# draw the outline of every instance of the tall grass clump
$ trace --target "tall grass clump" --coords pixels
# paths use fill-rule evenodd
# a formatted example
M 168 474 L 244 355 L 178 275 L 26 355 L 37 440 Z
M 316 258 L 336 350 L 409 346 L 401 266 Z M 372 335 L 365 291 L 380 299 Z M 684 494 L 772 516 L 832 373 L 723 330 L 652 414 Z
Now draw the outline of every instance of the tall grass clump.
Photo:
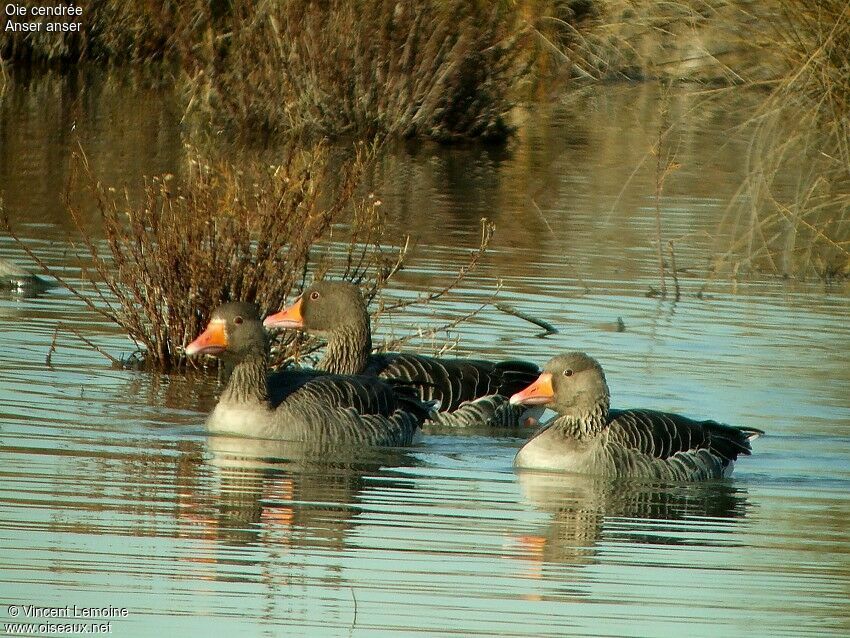
M 377 134 L 448 141 L 465 140 L 504 141 L 511 129 L 511 110 L 542 66 L 536 64 L 541 47 L 534 33 L 545 38 L 562 27 L 545 16 L 574 14 L 566 6 L 583 3 L 564 0 L 318 0 L 258 0 L 254 2 L 179 0 L 163 3 L 104 0 L 82 3 L 83 15 L 59 20 L 80 22 L 80 31 L 65 33 L 0 31 L 0 59 L 15 65 L 38 63 L 70 65 L 89 60 L 114 64 L 163 61 L 172 69 L 181 70 L 188 111 L 198 116 L 196 121 L 256 137 L 310 134 L 319 137 L 373 137 Z M 53 18 L 33 18 L 45 24 Z
M 361 1 L 261 0 L 235 6 L 228 35 L 214 51 L 213 57 L 190 72 L 190 110 L 221 125 L 257 135 L 313 135 L 333 137 L 385 135 L 428 138 L 444 142 L 467 139 L 503 141 L 511 130 L 509 114 L 517 97 L 517 88 L 530 69 L 529 57 L 522 55 L 523 18 L 513 2 L 473 0 L 367 0 Z
M 723 0 L 673 0 L 666 2 L 647 0 L 627 0 L 583 1 L 567 2 L 562 14 L 565 37 L 560 40 L 564 56 L 571 62 L 574 77 L 596 80 L 636 80 L 657 79 L 708 82 L 715 84 L 741 84 L 774 76 L 775 59 L 763 33 L 765 21 L 770 19 L 776 9 L 773 0 L 759 3 Z
M 850 4 L 843 0 L 824 0 L 814 3 L 791 0 L 779 0 L 780 15 L 772 25 L 773 48 L 783 55 L 787 70 L 771 91 L 752 120 L 753 132 L 747 160 L 747 178 L 726 221 L 733 241 L 726 253 L 726 260 L 736 268 L 752 268 L 789 276 L 816 274 L 825 279 L 850 275 Z

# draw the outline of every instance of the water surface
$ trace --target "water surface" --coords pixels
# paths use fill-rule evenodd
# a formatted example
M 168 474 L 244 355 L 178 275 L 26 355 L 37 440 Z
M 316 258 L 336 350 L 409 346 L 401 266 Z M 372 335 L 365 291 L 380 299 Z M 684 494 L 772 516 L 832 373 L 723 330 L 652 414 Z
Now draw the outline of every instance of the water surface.
M 129 616 L 112 621 L 115 636 L 146 636 L 157 630 L 253 635 L 710 636 L 845 636 L 850 634 L 850 526 L 850 335 L 847 287 L 756 275 L 738 282 L 722 277 L 706 284 L 707 265 L 722 241 L 718 228 L 745 170 L 734 105 L 705 110 L 687 90 L 675 95 L 670 108 L 682 120 L 677 159 L 681 166 L 661 198 L 664 238 L 676 238 L 682 297 L 679 303 L 646 296 L 659 283 L 654 244 L 654 175 L 647 157 L 658 131 L 659 97 L 653 88 L 616 86 L 529 116 L 508 149 L 420 147 L 395 149 L 381 165 L 382 197 L 393 225 L 417 238 L 415 257 L 388 295 L 403 295 L 445 284 L 477 243 L 479 218 L 486 216 L 498 225 L 492 252 L 455 295 L 415 312 L 386 317 L 379 328 L 385 336 L 456 317 L 483 304 L 501 280 L 500 300 L 557 325 L 561 333 L 539 340 L 536 327 L 489 307 L 454 332 L 459 351 L 489 357 L 523 357 L 542 363 L 558 350 L 584 349 L 603 361 L 616 407 L 647 406 L 766 429 L 730 480 L 700 485 L 631 485 L 512 471 L 512 460 L 523 435 L 430 431 L 411 449 L 318 462 L 287 446 L 205 435 L 202 422 L 216 395 L 215 380 L 121 371 L 66 331 L 46 365 L 57 322 L 68 325 L 116 356 L 133 349 L 119 332 L 61 287 L 35 298 L 0 296 L 0 617 L 7 623 L 10 605 L 125 607 Z M 77 283 L 81 272 L 69 244 L 73 227 L 61 205 L 69 152 L 79 138 L 106 183 L 138 185 L 141 174 L 179 172 L 182 153 L 178 113 L 169 94 L 130 80 L 88 78 L 75 84 L 48 76 L 7 92 L 0 107 L 0 193 L 27 245 Z M 0 236 L 0 257 L 24 261 L 21 249 Z

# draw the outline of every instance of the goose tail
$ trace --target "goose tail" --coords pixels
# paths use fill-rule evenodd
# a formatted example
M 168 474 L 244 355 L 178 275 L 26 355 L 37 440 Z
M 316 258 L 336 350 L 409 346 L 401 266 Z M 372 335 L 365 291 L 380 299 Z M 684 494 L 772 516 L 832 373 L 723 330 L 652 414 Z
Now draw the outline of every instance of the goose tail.
M 747 441 L 752 441 L 766 434 L 764 431 L 757 428 L 747 427 L 739 428 L 746 438 Z
M 509 360 L 496 363 L 494 367 L 494 375 L 497 381 L 497 392 L 505 396 L 509 396 L 533 383 L 540 374 L 540 368 L 535 364 L 520 360 Z
M 422 401 L 423 405 L 428 412 L 428 418 L 432 419 L 436 418 L 440 411 L 442 403 L 439 399 L 432 399 L 434 400 Z
M 415 396 L 401 394 L 397 393 L 399 407 L 405 411 L 415 415 L 420 420 L 434 419 L 441 407 L 441 401 L 437 399 L 429 400 L 422 400 Z

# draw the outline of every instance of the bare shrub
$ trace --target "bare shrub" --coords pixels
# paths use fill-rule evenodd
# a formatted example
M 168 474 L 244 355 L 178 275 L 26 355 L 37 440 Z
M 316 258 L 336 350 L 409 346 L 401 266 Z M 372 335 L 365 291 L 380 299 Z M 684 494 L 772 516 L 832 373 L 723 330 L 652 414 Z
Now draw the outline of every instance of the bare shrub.
M 368 236 L 371 244 L 381 245 L 382 231 L 372 218 L 351 214 L 355 190 L 369 154 L 362 151 L 337 165 L 329 162 L 327 147 L 318 146 L 307 149 L 290 148 L 280 166 L 255 165 L 238 169 L 224 161 L 210 163 L 191 153 L 183 185 L 170 175 L 147 179 L 140 202 L 134 204 L 127 193 L 108 188 L 98 181 L 83 154 L 76 155 L 67 208 L 91 261 L 84 271 L 86 291 L 57 278 L 96 312 L 121 326 L 145 354 L 145 363 L 156 368 L 168 368 L 181 363 L 182 345 L 195 336 L 213 308 L 223 302 L 236 299 L 254 301 L 266 308 L 280 305 L 304 273 L 316 242 L 332 238 L 334 224 L 351 221 L 356 234 Z M 87 223 L 80 203 L 82 190 L 87 190 L 96 202 L 96 221 Z M 365 260 L 350 273 L 356 277 L 371 268 L 376 273 L 377 263 Z M 97 240 L 99 233 L 90 223 L 102 226 L 106 241 Z
M 314 278 L 343 278 L 362 286 L 371 302 L 403 266 L 410 244 L 410 237 L 388 237 L 380 199 L 362 191 L 361 179 L 374 158 L 375 148 L 362 146 L 352 153 L 334 153 L 325 145 L 287 148 L 281 164 L 268 165 L 240 160 L 239 168 L 227 160 L 210 161 L 190 151 L 184 177 L 165 175 L 147 179 L 139 201 L 98 181 L 82 151 L 75 155 L 67 202 L 68 212 L 79 234 L 82 285 L 72 283 L 43 262 L 23 241 L 18 244 L 31 258 L 94 311 L 122 328 L 136 345 L 139 354 L 129 364 L 162 371 L 187 364 L 182 347 L 200 332 L 215 307 L 229 300 L 253 301 L 266 309 L 279 309 L 292 294 Z M 449 294 L 480 261 L 492 236 L 492 225 L 483 222 L 481 246 L 459 268 L 457 276 L 448 286 L 395 305 L 379 304 L 375 317 L 415 304 L 423 305 Z M 308 355 L 320 345 L 319 340 L 286 333 L 273 352 L 278 363 Z M 450 330 L 476 312 L 472 312 L 429 331 L 429 336 Z M 0 204 L 0 226 L 18 241 L 6 213 Z M 86 215 L 83 208 L 84 193 L 94 198 L 96 215 Z

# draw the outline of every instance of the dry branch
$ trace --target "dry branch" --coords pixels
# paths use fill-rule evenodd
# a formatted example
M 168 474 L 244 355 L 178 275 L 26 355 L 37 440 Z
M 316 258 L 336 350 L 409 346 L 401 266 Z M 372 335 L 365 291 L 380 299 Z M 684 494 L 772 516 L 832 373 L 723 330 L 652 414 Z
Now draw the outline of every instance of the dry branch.
M 501 311 L 533 324 L 543 329 L 543 333 L 537 336 L 542 337 L 551 335 L 559 332 L 552 324 L 542 319 L 536 318 L 505 303 L 499 302 L 501 303 L 493 303 L 494 307 Z

